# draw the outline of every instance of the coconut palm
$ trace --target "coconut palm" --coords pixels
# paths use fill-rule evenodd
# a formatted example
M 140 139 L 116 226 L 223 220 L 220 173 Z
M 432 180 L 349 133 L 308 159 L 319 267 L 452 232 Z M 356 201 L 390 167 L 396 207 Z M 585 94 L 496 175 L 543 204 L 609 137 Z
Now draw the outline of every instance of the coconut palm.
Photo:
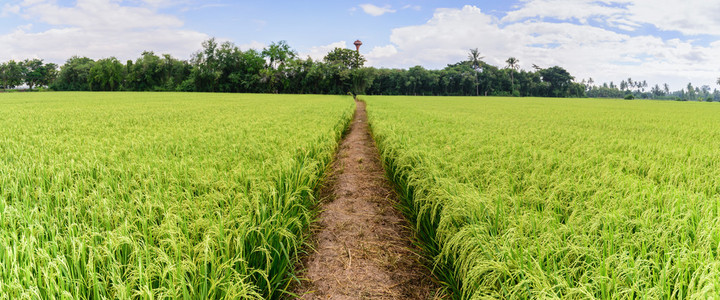
M 519 67 L 518 62 L 519 64 L 519 60 L 518 59 L 514 57 L 511 57 L 506 60 L 506 62 L 510 70 L 511 80 L 511 85 L 513 92 L 514 90 L 514 73 L 517 69 Z
M 479 74 L 478 73 L 481 68 L 482 60 L 484 57 L 480 55 L 478 48 L 474 48 L 476 49 L 470 49 L 470 53 L 468 57 L 469 62 L 471 63 L 472 67 L 476 72 L 475 76 L 476 96 L 479 96 L 479 85 L 478 78 Z

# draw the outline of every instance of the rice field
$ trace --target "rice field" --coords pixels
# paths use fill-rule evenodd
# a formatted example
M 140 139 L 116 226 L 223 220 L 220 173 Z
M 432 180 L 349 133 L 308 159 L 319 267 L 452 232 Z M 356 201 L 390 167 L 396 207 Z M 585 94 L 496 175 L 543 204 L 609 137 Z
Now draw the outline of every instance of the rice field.
M 349 96 L 314 96 L 162 93 L 13 93 L 0 95 L 0 299 L 221 299 L 278 298 L 285 292 L 309 223 L 313 219 L 314 191 L 354 111 L 354 103 Z
M 413 220 L 423 247 L 434 260 L 435 272 L 457 299 L 711 299 L 720 295 L 720 104 L 708 103 L 579 99 L 409 97 L 366 97 L 370 124 L 389 175 L 403 193 L 406 212 Z

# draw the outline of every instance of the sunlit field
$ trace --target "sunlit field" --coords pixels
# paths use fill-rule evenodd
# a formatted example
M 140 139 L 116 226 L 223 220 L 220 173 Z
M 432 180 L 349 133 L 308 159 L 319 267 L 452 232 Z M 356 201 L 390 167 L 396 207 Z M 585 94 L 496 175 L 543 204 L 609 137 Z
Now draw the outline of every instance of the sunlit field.
M 354 104 L 350 96 L 321 96 L 156 93 L 0 93 L 0 299 L 200 299 L 277 298 L 286 288 L 315 203 L 314 191 L 336 148 L 337 142 L 353 114 Z
M 716 103 L 697 103 L 580 99 L 394 97 L 368 97 L 369 121 L 390 175 L 404 193 L 408 213 L 412 216 L 427 251 L 435 257 L 435 271 L 463 298 L 511 299 L 540 298 L 667 299 L 708 299 L 720 294 L 720 106 Z

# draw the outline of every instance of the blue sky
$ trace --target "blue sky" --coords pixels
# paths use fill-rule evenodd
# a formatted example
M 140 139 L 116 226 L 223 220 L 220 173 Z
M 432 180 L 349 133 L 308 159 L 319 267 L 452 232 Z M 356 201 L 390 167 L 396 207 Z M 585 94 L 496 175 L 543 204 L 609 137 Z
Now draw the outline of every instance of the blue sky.
M 361 50 L 372 66 L 405 68 L 416 65 L 437 68 L 465 59 L 469 48 L 479 48 L 487 62 L 501 67 L 509 56 L 518 57 L 522 69 L 531 69 L 532 63 L 545 67 L 560 65 L 569 70 L 578 81 L 592 77 L 595 82 L 619 81 L 630 77 L 652 83 L 670 83 L 672 89 L 679 89 L 689 83 L 712 86 L 720 71 L 720 0 L 617 0 L 427 1 L 314 1 L 309 4 L 304 1 L 156 0 L 3 0 L 0 7 L 0 61 L 37 57 L 60 64 L 72 55 L 87 56 L 95 59 L 114 56 L 122 60 L 137 58 L 142 51 L 151 50 L 187 60 L 209 36 L 230 41 L 243 48 L 261 48 L 273 41 L 286 40 L 300 55 L 320 58 L 334 47 L 351 47 L 354 39 L 361 39 L 364 44 Z

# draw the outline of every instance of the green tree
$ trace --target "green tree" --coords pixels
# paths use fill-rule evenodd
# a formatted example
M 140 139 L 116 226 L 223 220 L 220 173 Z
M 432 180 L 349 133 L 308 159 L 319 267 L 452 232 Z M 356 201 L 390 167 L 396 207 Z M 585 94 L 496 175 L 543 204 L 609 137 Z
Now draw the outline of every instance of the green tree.
M 57 78 L 59 74 L 58 65 L 53 63 L 48 63 L 43 66 L 42 73 L 43 75 L 40 80 L 39 83 L 40 86 L 50 86 Z
M 656 97 L 664 96 L 665 94 L 663 90 L 662 90 L 658 84 L 657 84 L 651 88 L 651 93 Z
M 35 86 L 41 85 L 47 72 L 44 67 L 43 60 L 39 59 L 26 59 L 21 63 L 23 75 L 23 80 L 28 86 L 31 91 Z
M 338 74 L 330 74 L 330 76 L 337 76 L 340 80 L 340 84 L 343 91 L 349 91 L 354 95 L 366 93 L 365 91 L 372 83 L 374 73 L 371 69 L 362 68 L 365 62 L 365 58 L 356 51 L 348 49 L 339 48 L 335 48 L 326 55 L 323 60 L 325 63 L 332 66 L 327 70 L 333 70 Z
M 696 94 L 695 89 L 690 82 L 689 84 L 688 82 L 687 88 L 687 92 L 686 94 L 687 100 L 696 100 Z
M 353 95 L 364 94 L 369 87 L 371 86 L 375 76 L 375 69 L 371 68 L 357 68 L 351 70 L 350 79 L 352 83 L 351 87 L 351 91 Z
M 195 53 L 194 57 L 192 58 L 191 63 L 194 67 L 191 77 L 195 91 L 215 92 L 217 88 L 217 82 L 220 76 L 219 64 L 216 55 L 218 45 L 214 37 L 205 41 L 202 44 L 203 49 Z
M 13 60 L 8 61 L 8 62 L 0 64 L 0 88 L 7 89 L 11 89 L 22 84 L 23 82 L 23 69 L 22 64 L 17 62 Z
M 365 58 L 356 51 L 348 49 L 339 48 L 335 48 L 325 56 L 323 60 L 327 63 L 339 64 L 349 69 L 354 69 L 363 67 L 364 63 L 366 62 Z
M 481 69 L 482 64 L 483 64 L 482 60 L 485 56 L 481 56 L 479 51 L 478 48 L 473 48 L 475 49 L 470 49 L 470 52 L 468 56 L 468 60 L 471 64 L 472 68 L 475 72 L 475 78 L 476 96 L 479 96 L 479 73 Z
M 163 76 L 162 83 L 162 90 L 168 91 L 172 91 L 177 90 L 179 85 L 188 77 L 191 71 L 191 65 L 187 61 L 183 60 L 179 60 L 175 58 L 168 54 L 163 54 L 161 63 Z
M 162 85 L 163 75 L 163 67 L 161 62 L 161 58 L 151 51 L 144 51 L 139 58 L 138 57 L 134 63 L 128 63 L 127 66 L 128 71 L 126 81 L 127 89 L 138 91 L 151 91 Z
M 90 71 L 89 84 L 90 90 L 97 91 L 115 91 L 119 89 L 124 78 L 123 69 L 123 65 L 114 57 L 107 58 L 98 60 L 93 66 Z
M 550 68 L 540 70 L 539 72 L 541 75 L 543 81 L 549 83 L 549 94 L 554 97 L 567 97 L 570 84 L 573 78 L 566 70 L 558 66 L 555 66 Z
M 270 79 L 275 74 L 269 70 L 269 64 L 260 52 L 252 49 L 244 52 L 232 43 L 226 42 L 218 46 L 214 38 L 203 42 L 203 50 L 196 52 L 191 61 L 192 69 L 187 80 L 178 87 L 179 90 L 209 92 L 266 92 L 267 90 L 262 88 L 263 76 L 267 74 L 273 74 L 266 78 Z M 183 69 L 177 62 L 175 69 Z M 274 67 L 281 64 L 273 62 Z M 285 69 L 285 61 L 281 67 Z
M 286 41 L 272 42 L 271 45 L 263 49 L 262 54 L 267 60 L 267 65 L 265 69 L 262 73 L 262 79 L 268 86 L 268 90 L 274 93 L 278 93 L 279 89 L 283 87 L 287 84 L 289 84 L 288 78 L 288 74 L 286 73 L 288 64 L 297 57 L 296 52 L 292 50 Z
M 54 83 L 51 84 L 51 87 L 56 90 L 75 91 L 79 91 L 88 90 L 90 87 L 89 80 L 90 82 L 90 71 L 96 62 L 90 58 L 73 56 L 62 66 L 57 78 Z
M 507 66 L 510 71 L 511 79 L 511 83 L 512 89 L 514 92 L 514 75 L 515 71 L 519 68 L 519 61 L 516 57 L 511 57 L 506 60 Z

